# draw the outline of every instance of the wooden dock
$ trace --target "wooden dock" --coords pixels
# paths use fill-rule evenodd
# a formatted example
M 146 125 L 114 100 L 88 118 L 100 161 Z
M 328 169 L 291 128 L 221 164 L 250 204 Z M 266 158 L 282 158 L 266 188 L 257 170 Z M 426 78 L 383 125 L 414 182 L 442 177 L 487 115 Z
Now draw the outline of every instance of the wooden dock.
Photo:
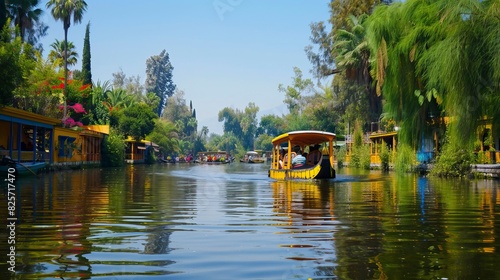
M 471 166 L 472 168 L 472 172 L 486 177 L 495 178 L 500 178 L 500 164 L 475 164 Z

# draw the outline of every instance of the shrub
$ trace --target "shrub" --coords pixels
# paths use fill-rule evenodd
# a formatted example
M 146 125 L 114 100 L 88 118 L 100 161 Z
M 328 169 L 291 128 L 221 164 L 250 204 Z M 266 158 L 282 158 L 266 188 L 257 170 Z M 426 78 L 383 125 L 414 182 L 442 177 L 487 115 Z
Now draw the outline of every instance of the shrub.
M 358 124 L 355 129 L 353 137 L 353 142 L 351 158 L 349 165 L 358 168 L 370 169 L 370 149 L 369 145 L 365 145 L 363 139 L 363 132 L 360 125 Z
M 395 167 L 396 171 L 400 173 L 405 172 L 410 172 L 414 169 L 415 155 L 415 154 L 412 148 L 409 145 L 401 144 L 401 142 L 398 146 L 398 151 L 396 157 L 395 163 Z
M 336 151 L 335 155 L 336 155 L 338 169 L 339 168 L 343 167 L 344 164 L 347 151 L 345 146 L 343 146 Z
M 443 148 L 442 152 L 438 157 L 436 163 L 431 171 L 431 175 L 446 177 L 460 177 L 469 175 L 471 171 L 471 165 L 474 160 L 473 154 L 468 147 L 460 147 L 446 143 Z
M 148 164 L 152 164 L 156 163 L 157 160 L 156 155 L 155 155 L 153 146 L 148 146 L 148 148 L 146 150 L 145 159 L 145 163 Z
M 370 154 L 370 146 L 368 145 L 363 145 L 363 146 L 359 148 L 360 158 L 361 158 L 360 163 L 360 167 L 364 169 L 369 170 L 371 165 Z
M 101 162 L 103 166 L 108 167 L 114 167 L 123 166 L 125 161 L 125 149 L 126 145 L 124 140 L 124 136 L 118 132 L 114 129 L 111 129 L 109 135 L 105 137 L 103 142 L 102 149 L 102 158 Z
M 390 151 L 385 143 L 382 143 L 380 152 L 379 157 L 380 155 L 381 165 L 381 169 L 384 171 L 388 171 L 389 169 L 390 156 Z

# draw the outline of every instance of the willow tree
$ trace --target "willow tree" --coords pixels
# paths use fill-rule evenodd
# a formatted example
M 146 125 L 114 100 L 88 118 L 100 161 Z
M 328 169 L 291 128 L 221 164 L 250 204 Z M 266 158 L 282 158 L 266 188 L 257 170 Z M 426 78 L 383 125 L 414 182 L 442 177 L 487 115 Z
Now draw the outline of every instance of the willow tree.
M 378 7 L 369 20 L 369 41 L 373 54 L 374 74 L 377 84 L 377 90 L 381 91 L 386 102 L 385 111 L 401 125 L 400 142 L 416 146 L 429 127 L 431 115 L 448 116 L 451 121 L 448 126 L 448 142 L 445 152 L 451 154 L 468 147 L 474 138 L 477 122 L 481 116 L 488 114 L 497 117 L 499 112 L 492 100 L 498 99 L 499 55 L 499 1 L 455 0 L 424 1 L 410 0 L 404 3 Z
M 478 120 L 485 115 L 499 120 L 500 109 L 498 108 L 500 91 L 500 2 L 496 1 L 458 0 L 460 1 L 442 0 L 437 3 L 440 9 L 440 20 L 447 28 L 446 36 L 443 40 L 431 47 L 422 60 L 422 66 L 420 70 L 428 84 L 432 87 L 438 88 L 444 95 L 444 106 L 447 113 L 453 120 L 450 125 L 450 141 L 458 146 L 469 144 L 474 139 Z
M 429 48 L 445 38 L 447 29 L 440 24 L 439 18 L 434 15 L 439 14 L 439 6 L 431 1 L 417 1 L 411 0 L 405 3 L 397 3 L 387 6 L 378 6 L 370 17 L 368 24 L 368 40 L 372 53 L 372 74 L 376 80 L 376 91 L 384 96 L 385 104 L 384 112 L 387 118 L 395 120 L 401 128 L 399 135 L 399 141 L 416 149 L 422 138 L 427 134 L 431 117 L 439 115 L 441 111 L 439 105 L 442 99 L 442 93 L 431 86 L 427 85 L 424 75 L 421 69 L 425 68 L 422 59 L 428 52 Z
M 81 22 L 83 14 L 86 10 L 87 6 L 86 2 L 83 0 L 49 0 L 46 5 L 46 7 L 51 9 L 51 13 L 55 20 L 60 20 L 63 22 L 64 36 L 64 40 L 65 46 L 68 46 L 68 30 L 71 24 L 71 18 L 75 24 Z M 68 58 L 65 54 L 64 59 L 64 93 L 65 97 L 64 101 L 63 122 L 67 117 L 67 97 L 68 63 Z

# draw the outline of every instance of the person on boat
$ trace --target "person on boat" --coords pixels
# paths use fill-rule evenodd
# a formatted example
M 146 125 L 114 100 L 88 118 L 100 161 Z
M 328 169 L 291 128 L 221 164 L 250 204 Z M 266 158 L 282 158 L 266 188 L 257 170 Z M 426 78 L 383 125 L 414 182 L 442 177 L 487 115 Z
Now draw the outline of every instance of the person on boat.
M 280 150 L 279 161 L 279 169 L 283 169 L 283 161 L 285 157 L 285 153 L 284 149 L 282 149 Z
M 302 154 L 298 153 L 292 160 L 292 167 L 295 168 L 302 167 L 306 162 L 306 157 Z
M 297 168 L 303 166 L 306 162 L 306 157 L 302 155 L 301 151 L 300 146 L 296 146 L 295 145 L 294 150 L 297 155 L 296 156 L 292 158 L 292 168 Z

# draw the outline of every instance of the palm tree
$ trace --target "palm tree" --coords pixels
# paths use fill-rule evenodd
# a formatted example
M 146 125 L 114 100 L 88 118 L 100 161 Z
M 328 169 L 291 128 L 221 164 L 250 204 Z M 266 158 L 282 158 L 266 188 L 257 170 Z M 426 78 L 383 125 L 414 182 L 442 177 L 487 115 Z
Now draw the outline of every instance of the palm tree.
M 102 83 L 98 80 L 97 83 L 93 84 L 92 89 L 90 104 L 87 105 L 91 113 L 92 111 L 92 118 L 94 118 L 90 121 L 94 124 L 109 124 L 109 108 L 106 106 L 105 101 L 107 98 L 108 94 L 112 92 L 112 88 L 109 81 Z
M 370 49 L 366 37 L 366 32 L 365 23 L 368 15 L 364 14 L 358 17 L 351 15 L 346 22 L 346 29 L 338 29 L 334 36 L 334 40 L 333 51 L 336 55 L 335 60 L 337 69 L 342 71 L 347 80 L 361 87 L 366 97 L 362 100 L 368 100 L 369 104 L 370 121 L 375 121 L 379 119 L 381 111 L 381 103 L 380 92 L 376 91 L 372 84 L 372 78 L 370 74 Z
M 49 0 L 46 5 L 47 8 L 51 8 L 51 12 L 55 20 L 60 20 L 63 22 L 64 34 L 64 40 L 66 47 L 68 44 L 67 36 L 71 21 L 72 17 L 75 24 L 81 22 L 83 14 L 86 10 L 87 5 L 84 0 Z M 65 87 L 64 88 L 65 93 L 64 108 L 64 115 L 63 120 L 67 118 L 67 104 L 66 100 L 67 94 L 67 83 L 68 75 L 67 62 L 68 64 L 67 56 L 65 56 L 65 62 L 64 69 L 65 73 L 64 82 Z
M 124 104 L 126 99 L 127 93 L 124 89 L 115 89 L 108 91 L 107 94 L 105 101 L 104 101 L 110 112 L 114 110 L 114 109 L 123 108 L 123 104 Z
M 6 5 L 11 17 L 13 18 L 15 25 L 19 28 L 21 40 L 24 42 L 26 38 L 26 33 L 28 30 L 35 31 L 35 25 L 39 23 L 39 19 L 43 12 L 43 10 L 37 7 L 39 4 L 39 0 L 6 0 Z
M 56 39 L 54 43 L 50 44 L 53 50 L 51 50 L 48 57 L 51 62 L 55 63 L 61 67 L 64 67 L 65 62 L 65 58 L 67 58 L 67 65 L 74 65 L 77 63 L 77 59 L 78 55 L 72 42 L 67 42 L 67 51 L 66 48 L 66 43 L 62 41 Z

